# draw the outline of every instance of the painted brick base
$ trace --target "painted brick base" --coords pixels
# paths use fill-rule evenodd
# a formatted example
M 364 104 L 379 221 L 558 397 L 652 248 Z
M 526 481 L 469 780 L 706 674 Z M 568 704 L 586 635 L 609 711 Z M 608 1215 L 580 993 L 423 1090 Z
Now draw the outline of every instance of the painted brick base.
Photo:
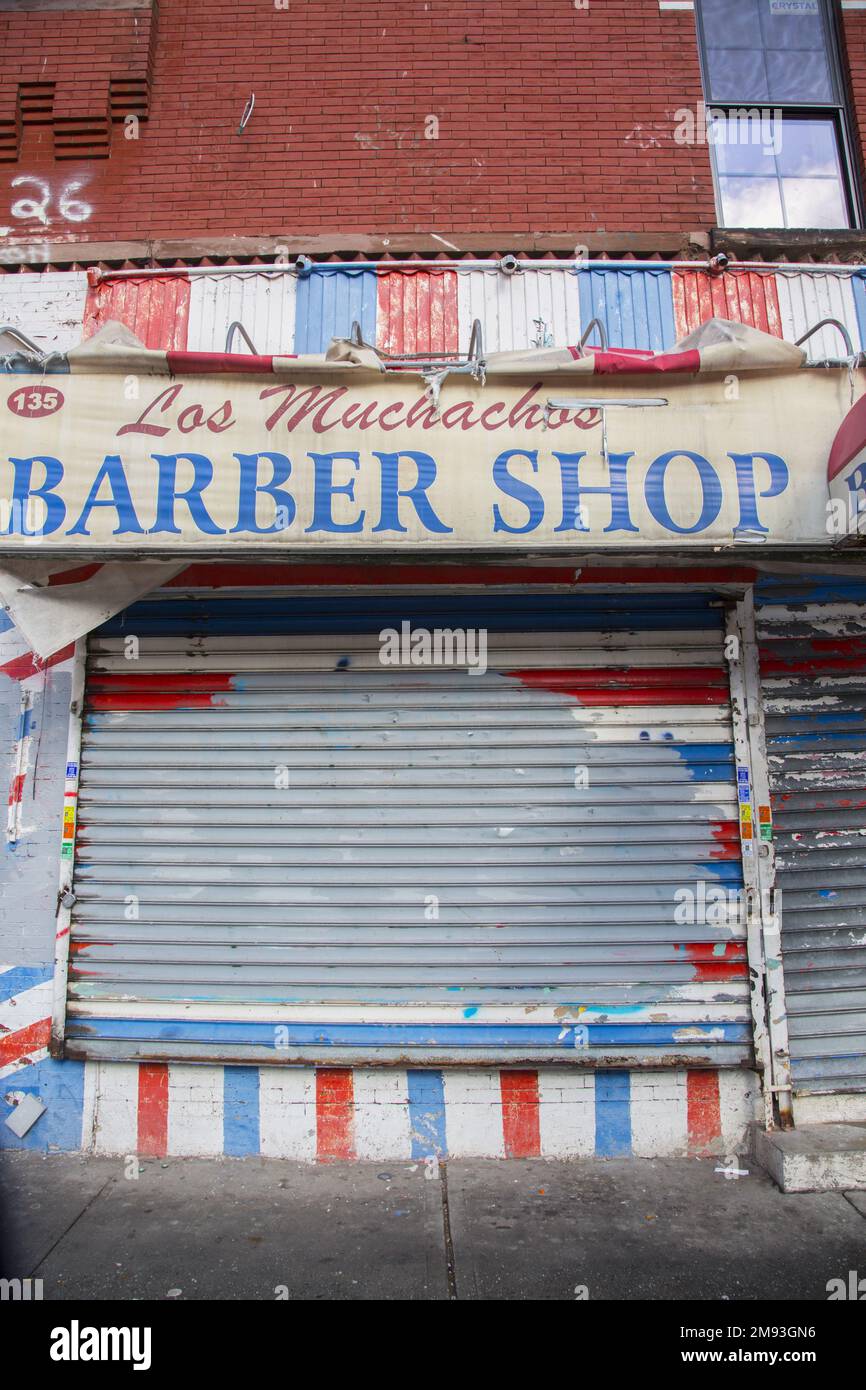
M 79 1149 L 101 1154 L 281 1157 L 300 1161 L 423 1160 L 432 1157 L 665 1157 L 731 1153 L 745 1146 L 748 1127 L 757 1117 L 758 1087 L 754 1073 L 743 1071 L 688 1071 L 438 1070 L 329 1069 L 124 1063 L 60 1063 L 45 1058 L 0 1081 L 0 1121 L 23 1093 L 40 1094 L 48 1110 L 21 1141 L 0 1122 L 0 1147 Z

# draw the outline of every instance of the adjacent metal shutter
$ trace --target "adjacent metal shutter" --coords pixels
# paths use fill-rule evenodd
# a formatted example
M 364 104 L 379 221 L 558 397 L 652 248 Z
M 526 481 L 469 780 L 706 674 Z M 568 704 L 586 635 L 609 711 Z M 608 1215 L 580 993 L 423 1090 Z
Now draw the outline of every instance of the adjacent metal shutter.
M 765 580 L 759 587 L 758 627 L 781 906 L 782 941 L 795 1094 L 866 1091 L 866 606 L 866 584 L 830 577 L 798 582 Z
M 742 884 L 731 719 L 721 603 L 705 595 L 599 594 L 213 594 L 190 599 L 168 591 L 109 622 L 91 639 L 83 738 L 67 1037 L 68 1055 L 273 1061 L 522 1061 L 732 1065 L 750 1061 L 751 1039 L 744 930 L 726 905 L 713 926 L 677 919 L 679 891 L 736 895 Z M 434 667 L 397 669 L 381 666 L 379 631 L 407 622 L 416 628 L 481 628 L 488 632 L 488 673 Z M 289 1028 L 275 1051 L 275 1025 Z

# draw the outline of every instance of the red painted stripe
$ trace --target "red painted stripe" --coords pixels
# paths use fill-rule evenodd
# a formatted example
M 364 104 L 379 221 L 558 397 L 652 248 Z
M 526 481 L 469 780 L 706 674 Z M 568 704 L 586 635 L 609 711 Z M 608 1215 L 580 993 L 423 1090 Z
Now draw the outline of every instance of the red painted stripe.
M 218 702 L 214 698 L 217 694 L 231 689 L 235 678 L 232 673 L 208 672 L 200 675 L 164 673 L 158 675 L 100 674 L 89 681 L 88 707 L 94 710 L 118 709 L 129 710 L 158 710 L 182 708 L 207 708 Z
M 87 339 L 111 320 L 123 322 L 149 350 L 182 351 L 187 345 L 190 293 L 190 280 L 184 275 L 167 276 L 152 276 L 104 281 L 88 288 L 82 335 Z
M 818 651 L 819 643 L 808 643 L 815 655 L 803 660 L 790 659 L 772 649 L 760 648 L 760 662 L 762 674 L 805 673 L 860 671 L 866 670 L 866 654 L 858 655 L 853 651 L 840 655 L 831 655 L 824 651 Z
M 48 587 L 82 583 L 93 577 L 103 567 L 101 563 L 94 563 L 53 574 L 48 578 Z
M 0 1035 L 0 1065 L 10 1064 L 19 1061 L 29 1054 L 49 1046 L 51 1018 L 45 1018 L 37 1021 L 19 1030 Z
M 538 1075 L 536 1071 L 500 1071 L 504 1143 L 507 1157 L 518 1158 L 539 1157 L 541 1152 L 539 1109 Z
M 783 334 L 775 274 L 771 272 L 731 272 L 721 275 L 698 271 L 685 270 L 673 272 L 672 283 L 676 333 L 679 340 L 710 319 L 716 317 L 744 324 L 781 338 Z
M 573 566 L 544 566 L 534 567 L 483 565 L 329 564 L 280 564 L 198 563 L 190 566 L 172 579 L 166 586 L 176 588 L 269 587 L 387 585 L 437 585 L 510 586 L 536 584 L 553 585 L 574 585 L 577 573 Z
M 427 352 L 440 353 L 456 353 L 459 346 L 457 295 L 457 273 L 451 270 L 401 269 L 386 269 L 379 273 L 377 288 L 377 345 L 381 351 L 396 356 Z
M 47 668 L 59 663 L 73 656 L 74 652 L 74 644 L 72 643 L 43 660 L 37 657 L 31 651 L 19 657 L 14 658 L 0 666 L 0 674 L 5 675 L 11 679 L 24 680 Z
M 240 374 L 273 373 L 273 355 L 252 355 L 168 350 L 167 355 L 167 363 L 170 371 L 174 373 L 197 374 L 217 374 L 221 373 Z M 294 357 L 296 354 L 278 354 L 282 357 Z
M 138 1150 L 140 1154 L 158 1157 L 166 1156 L 167 1151 L 168 1121 L 168 1064 L 140 1064 L 138 1071 Z
M 866 396 L 861 396 L 845 417 L 835 437 L 830 451 L 828 463 L 828 481 L 832 481 L 866 446 Z
M 354 1159 L 354 1102 L 353 1077 L 351 1069 L 319 1068 L 316 1072 L 316 1102 L 317 1158 L 321 1163 Z
M 24 784 L 26 779 L 26 774 L 21 773 L 13 776 L 10 786 L 10 791 L 8 801 L 9 806 L 18 804 L 22 800 Z
M 718 848 L 710 853 L 711 859 L 740 859 L 740 841 L 739 822 L 732 820 L 711 822 L 710 829 Z
M 674 373 L 696 373 L 700 371 L 701 362 L 700 353 L 696 350 L 674 353 L 643 354 L 636 351 L 624 350 L 594 351 L 594 373 L 600 375 Z
M 675 952 L 682 952 L 695 967 L 693 977 L 694 982 L 729 982 L 748 977 L 747 955 L 744 941 L 726 942 L 722 953 L 718 952 L 714 943 L 676 943 Z
M 544 689 L 573 699 L 584 705 L 611 706 L 634 706 L 723 704 L 727 701 L 729 688 L 727 674 L 719 668 L 606 668 L 563 671 L 539 669 L 510 670 L 502 674 L 531 688 Z
M 704 1071 L 688 1070 L 687 1075 L 687 1121 L 689 1154 L 705 1155 L 718 1150 L 721 1138 L 721 1127 L 719 1081 L 718 1071 L 709 1070 Z

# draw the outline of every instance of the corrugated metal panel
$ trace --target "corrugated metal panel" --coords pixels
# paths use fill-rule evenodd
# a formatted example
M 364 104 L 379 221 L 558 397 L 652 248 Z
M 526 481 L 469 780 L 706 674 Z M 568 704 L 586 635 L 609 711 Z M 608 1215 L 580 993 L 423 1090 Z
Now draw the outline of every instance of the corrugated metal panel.
M 679 340 L 711 318 L 716 317 L 742 323 L 778 337 L 783 335 L 776 281 L 773 273 L 751 272 L 735 272 L 714 276 L 704 271 L 676 270 L 672 282 L 676 335 Z
M 12 324 L 18 327 L 44 351 L 63 352 L 80 343 L 83 335 L 82 327 L 87 293 L 87 280 L 85 272 L 46 272 L 38 274 L 9 274 L 0 276 L 0 324 Z M 10 339 L 2 345 L 2 351 L 14 351 L 20 346 Z
M 227 274 L 191 276 L 187 348 L 192 351 L 225 352 L 228 327 L 232 322 L 241 322 L 260 356 L 294 352 L 296 277 L 287 272 L 237 275 Z M 244 354 L 249 351 L 242 337 L 235 334 L 231 351 Z
M 570 270 L 525 270 L 509 275 L 497 270 L 460 270 L 458 274 L 459 347 L 462 352 L 468 352 L 473 322 L 477 319 L 482 323 L 484 352 L 515 350 L 546 346 L 564 347 L 578 344 L 581 334 L 580 301 L 577 278 Z
M 759 588 L 758 625 L 781 904 L 782 940 L 795 1094 L 866 1090 L 866 584 L 837 579 L 817 579 L 809 581 L 764 580 Z
M 459 342 L 458 327 L 457 276 L 455 271 L 401 270 L 380 274 L 378 280 L 377 347 L 390 354 L 429 352 L 457 352 Z
M 778 270 L 776 276 L 783 335 L 788 341 L 795 341 L 821 320 L 828 317 L 839 319 L 848 329 L 855 351 L 860 351 L 861 340 L 851 276 L 830 273 L 786 272 Z M 846 353 L 845 343 L 838 331 L 828 327 L 812 337 L 804 346 L 810 360 L 845 357 Z
M 114 320 L 125 323 L 148 348 L 177 351 L 186 350 L 190 294 L 190 282 L 186 276 L 152 276 L 106 281 L 88 290 L 83 336 L 90 337 L 107 322 Z
M 67 1037 L 71 1055 L 220 1057 L 238 1060 L 523 1061 L 730 1065 L 750 1060 L 751 1040 L 744 931 L 732 900 L 742 887 L 732 729 L 720 610 L 703 595 L 392 594 L 240 595 L 223 592 L 208 598 L 153 597 L 108 624 L 92 640 L 82 757 Z M 486 675 L 445 667 L 390 668 L 382 664 L 378 634 L 383 627 L 464 628 L 489 632 Z M 701 883 L 722 901 L 716 922 L 681 916 L 679 891 L 699 897 Z M 289 1053 L 274 1050 L 280 1010 L 288 1009 Z M 134 672 L 123 656 L 126 631 L 141 641 Z
M 609 346 L 660 351 L 671 347 L 676 339 L 674 320 L 671 270 L 652 271 L 591 268 L 579 271 L 577 275 L 580 297 L 581 320 L 585 326 L 594 316 L 605 324 Z M 598 338 L 594 335 L 590 341 L 595 344 Z
M 349 337 L 353 321 L 359 321 L 365 343 L 376 343 L 377 293 L 376 272 L 369 270 L 332 269 L 318 266 L 297 281 L 294 351 L 299 354 L 320 353 L 326 350 L 333 337 Z

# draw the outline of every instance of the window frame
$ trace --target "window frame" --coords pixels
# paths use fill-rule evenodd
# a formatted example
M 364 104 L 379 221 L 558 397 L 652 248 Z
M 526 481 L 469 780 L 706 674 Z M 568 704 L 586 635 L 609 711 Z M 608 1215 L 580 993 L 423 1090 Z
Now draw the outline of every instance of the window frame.
M 842 66 L 838 10 L 834 0 L 818 0 L 831 78 L 835 93 L 835 101 L 826 103 L 746 100 L 716 102 L 710 99 L 710 80 L 707 45 L 704 27 L 703 0 L 694 0 L 698 53 L 705 110 L 727 113 L 742 109 L 755 109 L 768 112 L 781 111 L 782 120 L 798 116 L 821 115 L 831 120 L 836 134 L 843 186 L 842 191 L 848 214 L 848 227 L 814 229 L 828 232 L 859 230 L 863 228 L 863 202 L 857 170 L 849 109 L 845 97 L 847 89 L 846 76 Z M 724 223 L 720 179 L 714 144 L 709 140 L 711 165 L 718 226 L 726 231 L 734 228 Z M 783 226 L 773 227 L 753 226 L 753 230 L 777 231 L 781 234 L 814 230 L 807 227 Z

